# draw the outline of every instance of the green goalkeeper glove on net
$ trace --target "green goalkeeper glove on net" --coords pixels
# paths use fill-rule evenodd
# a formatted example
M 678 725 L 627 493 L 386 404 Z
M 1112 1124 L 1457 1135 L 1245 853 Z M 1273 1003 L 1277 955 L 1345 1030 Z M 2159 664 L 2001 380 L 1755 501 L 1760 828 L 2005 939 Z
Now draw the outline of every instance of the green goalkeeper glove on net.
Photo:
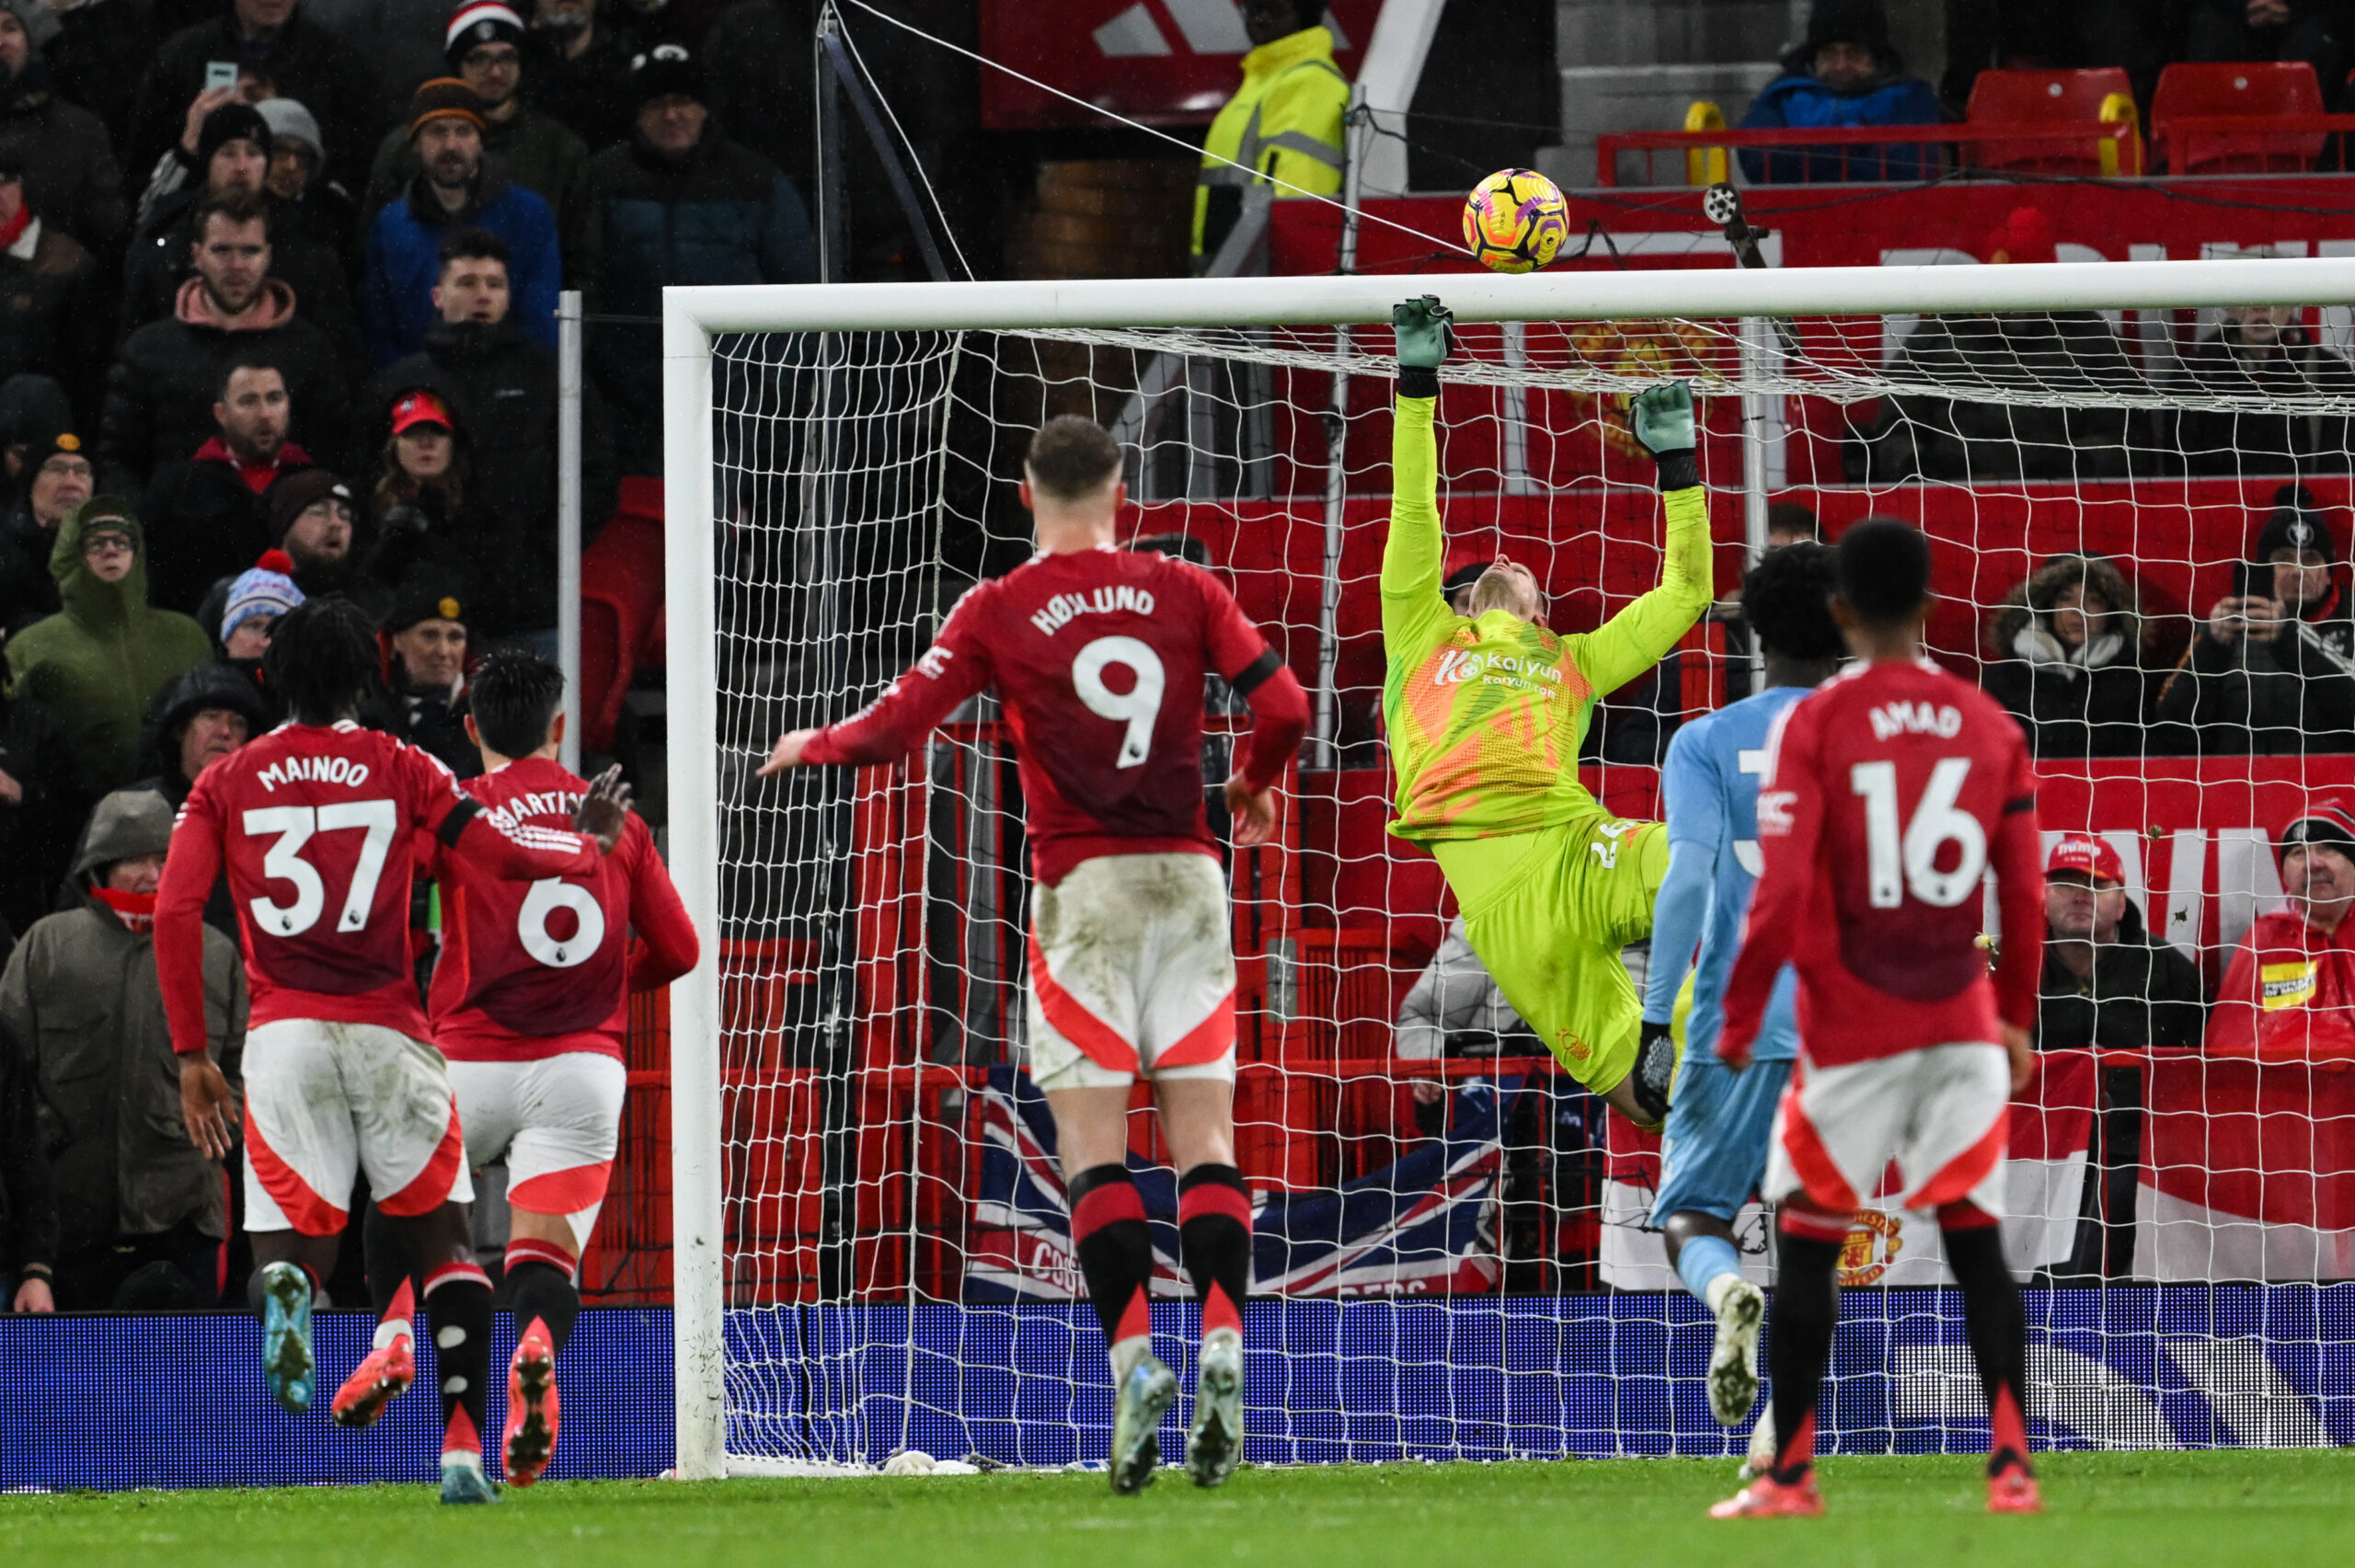
M 1663 492 L 1698 485 L 1696 438 L 1693 395 L 1687 383 L 1671 382 L 1652 387 L 1637 396 L 1627 412 L 1629 432 L 1659 465 L 1659 488 Z
M 1398 393 L 1401 396 L 1437 396 L 1438 390 L 1437 368 L 1446 361 L 1453 346 L 1452 313 L 1435 295 L 1426 295 L 1394 305 L 1392 315 L 1400 373 Z

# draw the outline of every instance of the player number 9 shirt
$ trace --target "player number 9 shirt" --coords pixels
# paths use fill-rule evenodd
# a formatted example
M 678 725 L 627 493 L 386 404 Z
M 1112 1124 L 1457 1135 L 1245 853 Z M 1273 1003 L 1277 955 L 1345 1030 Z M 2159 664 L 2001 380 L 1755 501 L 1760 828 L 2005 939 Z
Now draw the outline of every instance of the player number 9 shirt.
M 1805 1059 L 1828 1068 L 1949 1043 L 1998 1041 L 2000 1019 L 2033 1028 L 2043 930 L 2041 869 L 2032 772 L 2017 722 L 1978 689 L 1926 662 L 1855 666 L 1787 709 L 1770 740 L 1769 774 L 1758 795 L 1758 831 L 1763 864 L 1728 992 L 1722 1056 L 1745 1061 L 1779 968 L 1787 959 L 1798 972 L 1798 1024 Z M 1994 873 L 2002 923 L 1999 970 L 1992 985 L 1979 938 L 1984 914 L 1983 878 Z

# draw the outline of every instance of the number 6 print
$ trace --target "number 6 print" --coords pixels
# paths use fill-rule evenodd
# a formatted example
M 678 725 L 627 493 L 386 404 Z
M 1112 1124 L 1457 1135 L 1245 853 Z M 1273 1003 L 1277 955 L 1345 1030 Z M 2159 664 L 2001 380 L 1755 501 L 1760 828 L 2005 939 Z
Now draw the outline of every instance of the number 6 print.
M 1072 669 L 1073 687 L 1083 704 L 1098 715 L 1128 724 L 1117 759 L 1116 767 L 1126 769 L 1142 765 L 1148 756 L 1165 687 L 1165 668 L 1154 649 L 1137 638 L 1109 635 L 1088 643 L 1076 655 Z M 1134 688 L 1124 694 L 1111 691 L 1102 680 L 1106 666 L 1122 664 L 1134 673 Z

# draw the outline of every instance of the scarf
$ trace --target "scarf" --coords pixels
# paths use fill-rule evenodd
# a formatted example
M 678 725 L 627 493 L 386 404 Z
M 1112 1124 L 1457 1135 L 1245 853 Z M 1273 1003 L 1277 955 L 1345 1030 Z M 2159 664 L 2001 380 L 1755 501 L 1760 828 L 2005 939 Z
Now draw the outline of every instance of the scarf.
M 138 933 L 148 933 L 153 930 L 157 895 L 153 893 L 141 894 L 99 887 L 92 890 L 95 897 L 114 912 L 126 930 Z
M 2015 639 L 2012 649 L 2016 656 L 2039 667 L 2058 667 L 2057 671 L 2074 676 L 2080 671 L 2097 670 L 2115 662 L 2124 650 L 2124 638 L 2117 632 L 2107 632 L 2073 650 L 2064 647 L 2038 616 L 2032 616 Z

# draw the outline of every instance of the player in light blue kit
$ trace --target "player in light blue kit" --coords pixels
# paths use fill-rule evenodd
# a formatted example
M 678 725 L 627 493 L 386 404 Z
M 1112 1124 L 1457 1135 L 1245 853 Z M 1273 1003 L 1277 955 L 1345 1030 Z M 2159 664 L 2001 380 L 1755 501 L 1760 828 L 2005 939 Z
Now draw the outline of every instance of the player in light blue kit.
M 1782 972 L 1750 1070 L 1736 1074 L 1716 1058 L 1726 987 L 1760 867 L 1755 803 L 1777 719 L 1835 671 L 1845 646 L 1827 603 L 1836 586 L 1835 552 L 1819 544 L 1797 544 L 1769 551 L 1743 579 L 1743 612 L 1763 649 L 1767 689 L 1681 727 L 1669 749 L 1661 780 L 1671 860 L 1656 902 L 1643 1025 L 1644 1041 L 1672 1036 L 1672 1022 L 1683 1012 L 1683 1047 L 1665 1129 L 1661 1175 L 1649 1222 L 1665 1234 L 1668 1255 L 1687 1288 L 1715 1313 L 1718 1326 L 1707 1379 L 1712 1412 L 1729 1427 L 1748 1414 L 1758 1391 L 1757 1347 L 1765 1296 L 1741 1276 L 1732 1221 L 1763 1178 L 1773 1121 L 1797 1051 L 1793 972 Z

